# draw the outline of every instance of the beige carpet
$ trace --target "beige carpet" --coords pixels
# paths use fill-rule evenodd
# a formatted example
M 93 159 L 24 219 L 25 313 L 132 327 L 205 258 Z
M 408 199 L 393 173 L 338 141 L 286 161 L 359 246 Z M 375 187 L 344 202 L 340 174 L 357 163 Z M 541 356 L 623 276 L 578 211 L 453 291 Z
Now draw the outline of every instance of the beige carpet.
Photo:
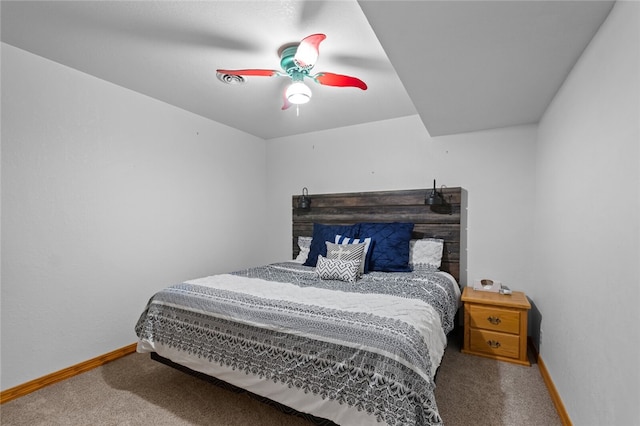
M 132 354 L 86 373 L 48 387 L 0 406 L 0 424 L 5 425 L 47 425 L 94 425 L 162 425 L 286 426 L 309 425 L 308 421 L 281 412 L 246 395 L 231 392 L 151 360 L 148 355 Z M 529 368 L 467 355 L 460 354 L 457 339 L 451 339 L 438 374 L 436 396 L 440 412 L 446 425 L 537 425 L 552 426 L 561 424 L 536 365 Z
M 498 361 L 461 353 L 458 338 L 450 339 L 436 379 L 436 398 L 440 413 L 447 426 L 464 425 L 481 425 L 504 426 L 518 425 L 547 426 L 562 425 L 537 365 L 533 364 L 529 367 Z

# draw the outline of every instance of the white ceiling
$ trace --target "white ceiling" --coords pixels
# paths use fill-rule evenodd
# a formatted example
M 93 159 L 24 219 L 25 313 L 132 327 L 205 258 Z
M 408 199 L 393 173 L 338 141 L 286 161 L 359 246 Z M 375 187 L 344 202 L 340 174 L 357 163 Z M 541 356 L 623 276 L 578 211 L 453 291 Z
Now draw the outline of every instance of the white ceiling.
M 613 1 L 359 1 L 143 1 L 1 1 L 1 41 L 33 53 L 265 139 L 419 114 L 429 133 L 434 136 L 537 122 L 566 76 L 611 9 Z M 314 96 L 309 104 L 282 112 L 282 94 L 288 82 L 284 77 L 248 77 L 245 85 L 225 85 L 216 78 L 215 69 L 267 68 L 279 69 L 278 48 L 317 32 L 327 34 L 313 73 L 323 71 L 356 76 L 368 83 L 368 90 L 320 86 L 308 80 Z
M 614 2 L 582 1 L 413 1 L 391 2 L 364 1 L 360 4 L 411 97 L 429 133 L 433 136 L 534 123 L 538 121 L 571 69 L 610 11 Z

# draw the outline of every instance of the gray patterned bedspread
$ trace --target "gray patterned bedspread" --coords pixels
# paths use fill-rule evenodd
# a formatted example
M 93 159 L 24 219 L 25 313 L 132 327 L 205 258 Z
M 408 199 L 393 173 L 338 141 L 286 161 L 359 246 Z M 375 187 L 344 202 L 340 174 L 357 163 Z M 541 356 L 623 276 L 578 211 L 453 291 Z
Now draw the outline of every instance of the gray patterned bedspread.
M 160 291 L 151 298 L 135 327 L 139 352 L 155 352 L 184 365 L 210 375 L 224 374 L 222 379 L 302 411 L 343 424 L 429 425 L 442 423 L 434 396 L 434 376 L 446 345 L 446 334 L 453 329 L 459 298 L 458 285 L 446 276 L 432 271 L 417 271 L 409 273 L 370 272 L 354 283 L 319 279 L 313 269 L 289 261 L 185 282 Z

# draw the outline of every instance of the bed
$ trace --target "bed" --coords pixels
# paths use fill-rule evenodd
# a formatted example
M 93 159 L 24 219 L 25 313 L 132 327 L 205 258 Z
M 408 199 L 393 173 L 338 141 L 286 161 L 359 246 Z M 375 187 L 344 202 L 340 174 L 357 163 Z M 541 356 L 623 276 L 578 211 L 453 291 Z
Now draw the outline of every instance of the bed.
M 298 196 L 292 197 L 292 260 L 187 281 L 162 290 L 151 297 L 135 328 L 139 338 L 137 352 L 151 352 L 153 358 L 252 393 L 321 424 L 362 425 L 436 425 L 442 423 L 434 396 L 435 376 L 446 345 L 446 335 L 453 329 L 459 304 L 460 188 L 444 188 L 442 192 L 447 203 L 437 207 L 424 205 L 427 189 L 417 190 L 311 195 L 311 209 L 298 209 Z

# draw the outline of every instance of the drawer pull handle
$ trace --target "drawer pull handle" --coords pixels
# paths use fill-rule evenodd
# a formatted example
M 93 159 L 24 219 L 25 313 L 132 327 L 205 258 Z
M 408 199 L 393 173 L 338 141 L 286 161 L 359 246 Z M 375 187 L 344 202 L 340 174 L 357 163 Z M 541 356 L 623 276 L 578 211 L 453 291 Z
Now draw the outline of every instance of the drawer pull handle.
M 501 346 L 500 341 L 490 340 L 486 342 L 490 347 L 495 349 L 496 348 L 500 348 Z
M 489 316 L 487 319 L 490 323 L 494 325 L 498 325 L 501 323 L 501 319 L 499 317 L 493 316 Z

